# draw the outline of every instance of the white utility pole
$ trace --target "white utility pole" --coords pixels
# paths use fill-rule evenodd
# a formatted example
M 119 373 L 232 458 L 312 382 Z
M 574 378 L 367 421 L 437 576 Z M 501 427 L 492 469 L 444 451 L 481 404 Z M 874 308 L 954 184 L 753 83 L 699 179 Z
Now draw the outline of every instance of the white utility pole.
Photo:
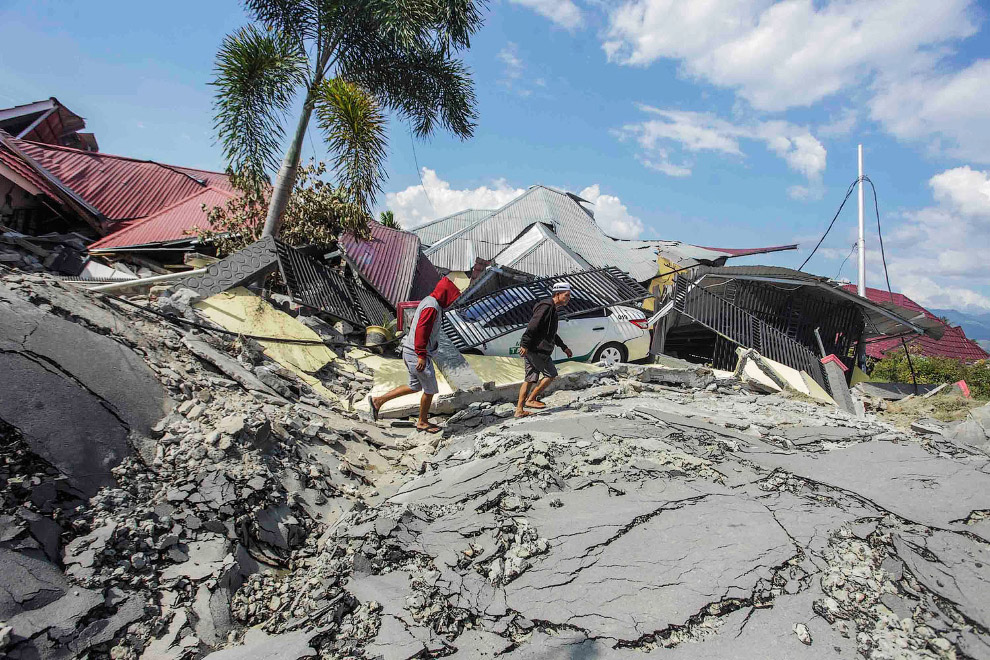
M 858 193 L 858 227 L 859 233 L 858 244 L 859 248 L 858 275 L 858 295 L 862 297 L 866 297 L 866 261 L 865 246 L 864 223 L 864 192 L 863 169 L 863 144 L 858 144 L 858 170 L 859 174 L 858 183 L 859 188 Z

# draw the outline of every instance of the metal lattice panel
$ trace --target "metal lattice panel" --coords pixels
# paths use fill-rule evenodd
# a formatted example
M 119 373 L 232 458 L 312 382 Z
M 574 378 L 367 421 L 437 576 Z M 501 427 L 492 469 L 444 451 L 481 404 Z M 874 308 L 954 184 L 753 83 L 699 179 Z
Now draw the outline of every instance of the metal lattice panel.
M 553 283 L 563 281 L 572 285 L 572 300 L 560 317 L 564 318 L 611 306 L 638 303 L 651 295 L 646 289 L 618 268 L 610 267 L 537 280 L 500 290 L 490 295 L 456 305 L 444 315 L 444 330 L 455 345 L 462 350 L 476 346 L 513 332 L 527 325 L 537 302 L 550 297 Z
M 392 319 L 393 315 L 387 303 L 376 293 L 356 278 L 347 276 L 328 267 L 320 261 L 282 243 L 276 242 L 281 273 L 291 295 L 302 304 L 319 310 L 355 325 L 377 325 Z
M 674 309 L 729 342 L 758 351 L 763 356 L 809 374 L 825 391 L 830 391 L 821 363 L 812 351 L 786 334 L 724 298 L 696 285 L 688 277 L 678 277 L 675 284 Z M 715 365 L 725 369 L 725 365 Z

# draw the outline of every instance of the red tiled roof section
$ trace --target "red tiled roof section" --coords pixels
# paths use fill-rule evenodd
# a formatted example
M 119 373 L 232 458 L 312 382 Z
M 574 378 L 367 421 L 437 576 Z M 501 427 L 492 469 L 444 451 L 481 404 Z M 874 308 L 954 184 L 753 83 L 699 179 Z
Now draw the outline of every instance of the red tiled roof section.
M 977 344 L 966 336 L 962 328 L 944 324 L 944 334 L 941 339 L 936 340 L 926 335 L 905 338 L 913 352 L 917 351 L 922 355 L 954 358 L 969 361 L 988 359 L 990 355 Z M 899 293 L 890 294 L 885 290 L 866 287 L 866 297 L 875 303 L 888 302 L 922 313 L 929 319 L 940 320 L 936 316 L 908 297 Z M 865 351 L 869 357 L 880 359 L 889 351 L 903 349 L 902 341 L 898 337 L 889 339 L 879 339 L 867 342 Z M 857 286 L 849 284 L 842 287 L 853 293 L 857 293 Z
M 228 192 L 233 191 L 227 175 L 221 173 L 167 165 L 97 152 L 93 152 L 20 140 L 16 143 L 25 153 L 110 220 L 118 221 L 144 218 L 210 187 Z
M 196 229 L 206 229 L 209 225 L 206 213 L 203 209 L 204 204 L 207 209 L 225 204 L 235 196 L 226 191 L 211 187 L 195 193 L 178 202 L 144 219 L 136 221 L 90 245 L 89 251 L 99 250 L 120 249 L 143 245 L 167 243 L 190 238 L 190 234 Z
M 423 269 L 423 273 L 419 274 L 421 244 L 417 235 L 411 233 L 386 227 L 375 221 L 368 223 L 371 234 L 370 240 L 359 240 L 353 234 L 345 233 L 341 238 L 340 243 L 349 260 L 357 267 L 363 277 L 369 282 L 394 306 L 403 301 L 411 300 L 411 293 L 418 276 L 428 278 L 430 274 L 429 269 Z M 433 285 L 440 279 L 438 275 Z

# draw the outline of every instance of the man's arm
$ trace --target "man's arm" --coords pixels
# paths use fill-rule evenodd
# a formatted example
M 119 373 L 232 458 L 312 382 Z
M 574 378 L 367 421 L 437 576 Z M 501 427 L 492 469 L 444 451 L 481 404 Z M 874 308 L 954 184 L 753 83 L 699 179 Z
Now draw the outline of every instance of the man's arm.
M 562 349 L 566 353 L 570 356 L 571 351 L 570 350 L 559 335 L 555 335 L 554 340 L 555 345 Z
M 431 307 L 427 307 L 421 311 L 415 332 L 415 352 L 420 359 L 425 360 L 428 356 L 428 345 L 429 339 L 432 333 L 434 323 L 438 317 L 437 311 Z

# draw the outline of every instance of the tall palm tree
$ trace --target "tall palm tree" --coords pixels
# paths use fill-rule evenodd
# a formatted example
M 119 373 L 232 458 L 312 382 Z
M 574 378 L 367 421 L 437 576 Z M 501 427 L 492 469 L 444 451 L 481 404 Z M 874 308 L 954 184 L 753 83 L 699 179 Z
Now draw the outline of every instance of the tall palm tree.
M 276 235 L 295 179 L 304 137 L 314 110 L 328 146 L 338 183 L 366 210 L 374 204 L 385 177 L 387 111 L 395 112 L 419 138 L 429 136 L 439 126 L 466 140 L 473 134 L 476 119 L 474 87 L 468 69 L 454 54 L 469 47 L 470 37 L 481 27 L 480 0 L 243 0 L 243 4 L 254 22 L 225 37 L 216 59 L 215 126 L 230 166 L 260 179 L 276 167 L 285 133 L 284 123 L 298 91 L 304 93 L 302 109 L 273 186 L 263 236 Z
M 384 227 L 395 229 L 401 229 L 401 228 L 397 220 L 395 219 L 393 211 L 389 210 L 381 211 L 379 221 Z

